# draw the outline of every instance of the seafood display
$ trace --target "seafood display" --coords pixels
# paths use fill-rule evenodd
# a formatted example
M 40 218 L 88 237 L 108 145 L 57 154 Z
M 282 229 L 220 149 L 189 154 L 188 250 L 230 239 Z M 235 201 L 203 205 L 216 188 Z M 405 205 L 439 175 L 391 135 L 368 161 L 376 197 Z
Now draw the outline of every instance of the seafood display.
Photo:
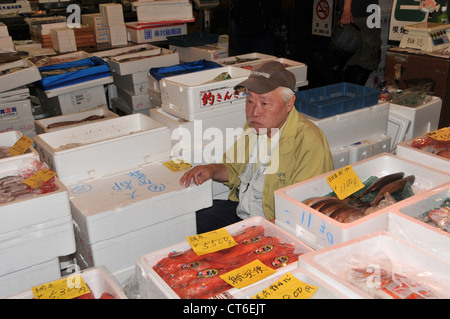
M 21 199 L 31 197 L 36 195 L 30 187 L 26 184 L 22 182 L 23 178 L 19 176 L 12 175 L 0 178 L 0 204 L 8 203 L 17 199 Z
M 243 266 L 257 259 L 266 265 L 276 270 L 298 260 L 298 254 L 294 253 L 295 247 L 287 243 L 283 243 L 276 237 L 264 235 L 264 226 L 252 226 L 237 234 L 232 235 L 237 244 L 236 246 L 216 252 L 203 255 L 198 255 L 191 249 L 181 252 L 177 252 L 171 253 L 166 257 L 157 262 L 153 267 L 154 271 L 182 298 L 189 299 L 204 299 L 212 297 L 233 287 L 219 277 L 230 271 Z
M 411 187 L 414 183 L 415 179 L 414 175 L 405 176 L 405 172 L 397 172 L 378 178 L 372 176 L 364 183 L 365 187 L 352 195 L 342 200 L 336 197 L 334 193 L 323 196 L 313 197 L 304 200 L 303 203 L 339 222 L 344 223 L 349 223 L 359 219 L 391 204 L 414 195 Z
M 439 207 L 431 209 L 416 217 L 417 219 L 421 221 L 439 228 L 448 232 L 450 232 L 450 198 L 446 198 L 443 202 Z
M 80 120 L 68 121 L 64 121 L 52 123 L 48 125 L 47 126 L 48 129 L 64 126 L 69 125 L 76 124 L 88 121 L 92 121 L 102 119 L 106 117 L 103 115 L 92 115 Z
M 11 146 L 0 146 L 0 159 L 9 157 L 14 156 L 8 152 L 11 148 Z
M 450 159 L 450 141 L 440 141 L 428 136 L 425 136 L 414 139 L 410 146 L 430 153 Z

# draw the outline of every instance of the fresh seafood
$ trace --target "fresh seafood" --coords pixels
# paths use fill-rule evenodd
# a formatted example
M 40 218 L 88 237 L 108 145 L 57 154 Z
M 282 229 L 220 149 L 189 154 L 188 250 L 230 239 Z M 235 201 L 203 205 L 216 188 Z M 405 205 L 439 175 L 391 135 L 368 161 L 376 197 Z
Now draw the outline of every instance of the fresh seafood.
M 450 232 L 450 207 L 444 206 L 445 207 L 440 207 L 432 210 L 428 212 L 428 218 L 433 222 L 440 228 L 448 232 Z
M 338 199 L 338 197 L 336 196 L 318 196 L 316 197 L 311 197 L 303 201 L 302 202 L 306 205 L 310 206 L 319 201 L 326 199 Z
M 92 121 L 105 118 L 105 116 L 103 115 L 92 115 L 80 120 L 70 121 L 64 121 L 52 123 L 46 126 L 49 129 L 57 127 L 69 125 L 81 123 L 87 121 Z
M 282 243 L 279 238 L 272 236 L 266 236 L 262 225 L 248 227 L 239 233 L 233 234 L 233 238 L 238 245 L 219 251 L 199 256 L 191 249 L 178 253 L 171 253 L 166 257 L 162 259 L 153 266 L 155 272 L 182 298 L 187 298 L 191 299 L 198 298 L 209 298 L 231 288 L 229 284 L 220 278 L 220 276 L 230 271 L 243 266 L 257 259 L 269 267 L 274 269 L 278 269 L 298 260 L 298 254 L 295 253 L 295 247 L 287 243 Z
M 404 177 L 404 172 L 396 172 L 398 173 L 393 173 L 382 177 L 380 178 L 364 190 L 358 197 L 359 198 L 371 192 L 376 191 L 381 189 L 388 184 L 392 182 L 400 179 Z
M 411 146 L 418 149 L 432 153 L 445 158 L 450 159 L 450 141 L 440 141 L 428 136 L 422 136 L 424 137 L 419 137 L 415 139 L 411 142 Z
M 9 153 L 9 150 L 12 148 L 9 146 L 0 146 L 0 159 L 3 158 L 9 157 L 13 155 Z
M 408 176 L 403 178 L 399 180 L 394 181 L 386 185 L 382 188 L 380 190 L 374 200 L 369 203 L 372 207 L 378 204 L 381 199 L 383 199 L 386 193 L 391 194 L 395 193 L 402 190 L 405 187 L 406 183 L 413 184 L 415 180 L 415 176 L 414 175 L 410 175 Z
M 364 210 L 349 205 L 346 207 L 341 207 L 337 209 L 330 214 L 330 218 L 332 218 L 339 222 L 344 223 L 349 223 L 357 220 L 365 216 Z
M 26 184 L 22 183 L 23 178 L 19 176 L 11 175 L 0 179 L 0 204 L 7 203 L 17 199 L 21 199 L 29 197 L 34 196 L 34 194 L 30 188 Z

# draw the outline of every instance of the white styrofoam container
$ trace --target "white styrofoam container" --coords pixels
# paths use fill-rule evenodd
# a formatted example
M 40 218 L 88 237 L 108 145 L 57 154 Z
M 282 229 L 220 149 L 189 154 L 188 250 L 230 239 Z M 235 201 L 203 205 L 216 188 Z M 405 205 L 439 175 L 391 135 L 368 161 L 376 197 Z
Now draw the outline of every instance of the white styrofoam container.
M 119 88 L 123 89 L 125 91 L 135 95 L 138 94 L 144 94 L 148 93 L 149 84 L 148 83 L 147 79 L 145 79 L 145 81 L 139 83 L 135 83 L 127 80 L 127 76 L 122 76 L 115 74 L 113 76 L 115 85 Z
M 187 34 L 187 23 L 171 24 L 142 25 L 139 25 L 138 22 L 125 22 L 126 27 L 127 35 L 129 41 L 136 43 L 144 43 L 151 42 L 166 41 L 168 36 L 181 35 Z
M 379 276 L 374 275 L 365 282 L 361 282 L 361 288 L 354 285 L 345 278 L 346 274 L 353 268 L 371 268 L 377 270 L 382 269 L 403 275 L 414 280 L 424 283 L 426 287 L 435 289 L 441 298 L 449 298 L 450 284 L 448 270 L 450 266 L 450 262 L 443 259 L 422 248 L 410 243 L 403 239 L 384 231 L 377 232 L 333 246 L 305 254 L 299 257 L 299 266 L 306 268 L 353 298 L 363 298 L 370 299 L 375 297 L 367 290 L 375 289 L 377 280 L 381 280 Z
M 233 104 L 245 102 L 245 93 L 236 91 L 233 87 L 246 79 L 250 74 L 249 70 L 233 67 L 222 67 L 219 68 L 165 78 L 160 81 L 162 105 L 162 109 L 168 113 L 190 121 L 214 117 L 222 114 L 229 113 L 228 107 L 232 106 Z M 231 77 L 231 79 L 210 83 L 206 83 L 226 71 Z
M 268 288 L 275 283 L 288 272 L 294 277 L 302 282 L 312 286 L 317 286 L 317 291 L 309 299 L 346 299 L 350 298 L 338 289 L 332 286 L 318 276 L 309 271 L 308 269 L 294 266 L 292 269 L 287 269 L 290 265 L 285 267 L 284 271 L 280 271 L 250 286 L 239 289 L 233 289 L 232 296 L 237 299 L 250 299 L 257 294 Z
M 51 117 L 35 120 L 35 128 L 36 134 L 40 134 L 65 129 L 76 126 L 83 125 L 88 123 L 102 121 L 106 119 L 119 117 L 118 115 L 112 112 L 105 107 L 99 107 L 97 108 L 83 111 L 65 115 Z M 61 122 L 79 121 L 94 115 L 105 117 L 104 118 L 87 122 L 83 122 L 50 128 L 48 128 L 48 125 Z
M 442 103 L 442 99 L 433 95 L 431 101 L 415 107 L 404 106 L 392 103 L 389 103 L 389 112 L 403 116 L 410 120 L 410 124 L 405 134 L 404 140 L 408 140 L 422 135 L 428 132 L 434 131 L 438 129 Z
M 23 134 L 29 136 L 25 133 L 36 130 L 34 128 L 34 116 L 30 116 L 24 118 L 12 119 L 0 121 L 0 132 L 7 132 L 14 131 L 14 130 L 22 132 Z
M 325 195 L 333 191 L 325 178 L 338 170 L 334 170 L 299 183 L 275 191 L 276 224 L 300 238 L 311 246 L 317 249 L 340 243 L 366 234 L 375 231 L 384 230 L 385 224 L 383 220 L 377 217 L 384 214 L 388 209 L 392 209 L 403 202 L 399 202 L 350 223 L 341 223 L 302 203 L 307 198 Z M 406 176 L 415 174 L 415 181 L 412 187 L 416 194 L 439 186 L 450 181 L 450 174 L 409 161 L 388 153 L 383 153 L 352 164 L 352 168 L 362 182 L 373 176 L 381 177 L 396 172 L 404 172 Z
M 150 100 L 148 92 L 147 93 L 131 94 L 128 92 L 124 90 L 119 86 L 117 86 L 117 90 L 118 96 L 119 97 L 125 102 L 128 107 L 135 111 L 150 109 L 151 105 L 150 104 Z
M 344 167 L 348 165 L 349 163 L 350 150 L 346 147 L 342 147 L 330 149 L 331 154 L 333 159 L 334 169 L 336 169 Z
M 151 106 L 154 108 L 157 107 L 161 107 L 162 103 L 161 95 L 160 91 L 155 91 L 149 87 L 148 92 Z
M 178 52 L 180 61 L 183 62 L 191 62 L 203 59 L 211 61 L 214 61 L 228 57 L 228 48 L 226 48 L 217 44 L 210 44 L 198 46 L 183 47 L 169 44 L 169 49 Z
M 3 103 L 15 101 L 22 100 L 29 98 L 30 98 L 30 91 L 28 87 L 24 86 L 7 91 L 3 92 L 0 93 L 0 103 Z
M 18 87 L 32 83 L 41 79 L 41 75 L 37 67 L 32 63 L 29 60 L 21 59 L 19 67 L 22 67 L 22 69 L 6 74 L 0 75 L 0 92 L 7 91 Z M 2 66 L 8 67 L 6 64 Z M 16 67 L 15 65 L 10 67 Z
M 179 64 L 179 56 L 177 52 L 149 44 L 139 44 L 120 48 L 96 52 L 94 55 L 104 59 L 109 65 L 111 72 L 121 75 L 128 75 L 145 70 L 147 73 L 150 68 L 168 66 Z M 143 49 L 145 50 L 133 53 L 128 53 L 133 50 L 140 50 Z M 125 59 L 131 59 L 133 58 L 138 58 L 133 60 L 125 61 Z M 124 63 L 120 61 L 124 59 Z
M 411 143 L 416 139 L 414 138 L 397 144 L 396 153 L 399 157 L 406 158 L 415 162 L 428 166 L 438 168 L 450 174 L 450 160 L 442 156 L 437 155 L 427 151 L 427 150 L 420 149 L 413 147 Z
M 102 87 L 108 84 L 113 83 L 113 76 L 107 76 L 100 78 L 96 79 L 82 82 L 71 85 L 68 85 L 61 87 L 45 91 L 45 94 L 48 99 L 55 97 L 59 97 L 63 95 L 67 95 L 71 93 L 78 93 L 79 91 L 86 90 L 97 87 Z
M 368 107 L 349 112 L 344 113 L 321 119 L 317 119 L 307 116 L 308 120 L 309 119 L 321 129 L 325 135 L 331 149 L 346 146 L 363 140 L 367 140 L 381 135 L 385 135 L 387 131 L 389 108 L 389 103 L 385 102 Z
M 137 18 L 139 22 L 149 22 L 172 21 L 191 19 L 195 18 L 193 17 L 192 3 L 188 0 L 166 0 L 164 1 L 141 1 L 133 2 L 132 4 L 135 9 L 137 14 Z
M 7 102 L 0 102 L 0 120 L 4 120 L 21 118 L 33 116 L 30 99 L 24 99 L 22 100 L 13 101 Z
M 137 110 L 135 109 L 121 98 L 122 97 L 117 97 L 112 99 L 112 109 L 117 113 L 121 115 L 127 115 L 139 113 L 139 114 L 143 114 L 149 116 L 150 116 L 150 108 L 140 109 Z
M 24 154 L 20 155 L 6 157 L 0 159 L 0 172 L 12 170 L 18 167 L 14 162 L 21 162 L 25 159 L 38 160 L 40 156 L 33 146 L 30 146 L 28 150 Z M 0 146 L 6 146 L 11 147 L 23 136 L 22 132 L 14 130 L 15 131 L 0 132 Z
M 79 181 L 108 175 L 121 170 L 131 169 L 136 166 L 168 157 L 171 149 L 169 128 L 145 115 L 141 114 L 132 114 L 127 116 L 109 119 L 96 123 L 90 123 L 77 127 L 68 128 L 63 130 L 41 134 L 35 137 L 36 149 L 40 155 L 42 161 L 56 172 L 63 183 L 70 185 Z
M 75 276 L 80 276 L 89 288 L 89 290 L 93 293 L 95 298 L 99 299 L 103 293 L 107 293 L 111 294 L 114 299 L 128 299 L 117 280 L 113 277 L 111 273 L 106 267 L 102 266 L 98 266 L 65 276 L 60 278 L 72 278 Z M 33 293 L 30 288 L 21 292 L 8 297 L 8 299 L 33 299 L 34 297 Z M 44 284 L 49 282 L 41 281 L 40 284 Z M 75 281 L 77 279 L 72 279 Z M 38 284 L 34 286 L 38 286 Z
M 407 130 L 410 124 L 410 120 L 404 116 L 391 112 L 389 112 L 388 118 L 387 135 L 391 137 L 391 151 L 395 152 L 397 144 L 403 141 Z
M 285 58 L 278 58 L 274 60 L 277 61 L 285 65 L 285 68 L 290 71 L 295 75 L 296 81 L 296 88 L 309 85 L 308 84 L 307 75 L 307 67 L 308 66 L 303 63 L 292 60 Z
M 223 66 L 242 66 L 253 65 L 261 63 L 265 61 L 276 59 L 276 56 L 254 52 L 253 53 L 249 53 L 235 56 L 232 56 L 221 59 L 216 60 L 215 62 L 222 65 Z
M 151 299 L 156 298 L 160 298 L 179 299 L 179 297 L 161 277 L 154 271 L 153 266 L 162 259 L 166 257 L 171 252 L 180 252 L 185 251 L 191 248 L 186 240 L 177 244 L 155 251 L 149 253 L 140 257 L 136 262 L 137 269 L 136 274 L 140 293 L 142 297 Z M 267 236 L 275 236 L 283 243 L 288 243 L 295 246 L 294 254 L 304 254 L 312 251 L 312 249 L 294 237 L 268 221 L 261 217 L 252 217 L 247 219 L 225 227 L 225 228 L 231 235 L 236 234 L 248 227 L 262 225 L 265 230 L 264 234 Z M 229 292 L 235 289 L 233 287 Z M 279 271 L 284 269 L 279 269 Z
M 58 258 L 53 258 L 53 259 L 37 264 L 28 267 L 2 276 L 0 276 L 0 298 L 6 298 L 23 290 L 43 282 L 47 282 L 57 280 L 61 275 Z
M 380 135 L 382 136 L 377 136 L 368 140 L 361 141 L 347 146 L 349 150 L 349 163 L 354 163 L 359 161 L 384 152 L 390 152 L 391 140 L 390 136 L 386 135 Z

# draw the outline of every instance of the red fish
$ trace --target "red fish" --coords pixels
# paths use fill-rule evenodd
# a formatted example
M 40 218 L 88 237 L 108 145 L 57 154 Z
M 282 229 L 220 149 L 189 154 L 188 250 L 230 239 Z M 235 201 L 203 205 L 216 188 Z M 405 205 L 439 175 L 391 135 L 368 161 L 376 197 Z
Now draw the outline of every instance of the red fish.
M 450 232 L 450 208 L 448 207 L 441 207 L 431 210 L 428 214 L 428 218 L 434 222 L 439 226 L 439 228 L 446 230 L 448 232 Z
M 186 299 L 206 299 L 231 288 L 231 286 L 219 277 L 222 275 L 231 270 L 232 269 L 225 269 L 221 270 L 217 269 L 206 269 L 199 273 L 198 278 L 190 283 L 184 287 L 176 287 L 174 290 L 181 298 Z

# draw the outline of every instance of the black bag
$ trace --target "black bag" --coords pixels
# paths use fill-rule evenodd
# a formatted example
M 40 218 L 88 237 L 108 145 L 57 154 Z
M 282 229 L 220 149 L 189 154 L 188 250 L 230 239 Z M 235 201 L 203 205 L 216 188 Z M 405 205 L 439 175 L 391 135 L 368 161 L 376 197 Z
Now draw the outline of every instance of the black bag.
M 332 32 L 330 45 L 329 52 L 329 58 L 332 65 L 336 65 L 341 66 L 345 65 L 348 60 L 360 49 L 362 44 L 362 40 L 358 33 L 360 30 L 356 25 L 352 23 L 353 24 L 340 25 L 335 27 Z

